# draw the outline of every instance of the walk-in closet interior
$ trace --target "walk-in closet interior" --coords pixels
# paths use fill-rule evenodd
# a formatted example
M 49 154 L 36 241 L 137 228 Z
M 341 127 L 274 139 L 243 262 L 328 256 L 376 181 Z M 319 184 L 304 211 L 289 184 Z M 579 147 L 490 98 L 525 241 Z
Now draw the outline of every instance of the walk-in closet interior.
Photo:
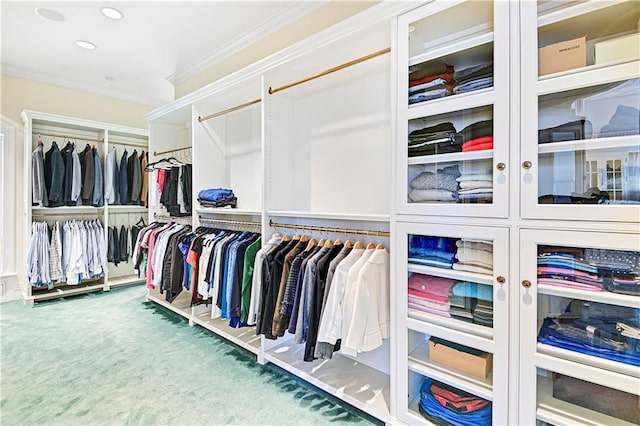
M 640 424 L 640 58 L 639 52 L 640 9 L 636 1 L 515 1 L 434 0 L 429 2 L 384 2 L 147 113 L 148 131 L 25 110 L 25 198 L 29 268 L 23 297 L 30 302 L 133 283 L 144 283 L 148 299 L 250 352 L 258 364 L 272 363 L 387 424 L 428 425 L 452 424 L 621 425 Z M 53 161 L 74 163 L 72 150 L 87 157 L 78 176 L 51 178 Z M 59 265 L 41 272 L 40 243 L 58 256 L 46 259 Z M 91 254 L 86 266 L 64 257 L 78 250 Z M 88 248 L 66 250 L 76 230 Z M 91 159 L 102 179 L 89 180 L 84 164 Z

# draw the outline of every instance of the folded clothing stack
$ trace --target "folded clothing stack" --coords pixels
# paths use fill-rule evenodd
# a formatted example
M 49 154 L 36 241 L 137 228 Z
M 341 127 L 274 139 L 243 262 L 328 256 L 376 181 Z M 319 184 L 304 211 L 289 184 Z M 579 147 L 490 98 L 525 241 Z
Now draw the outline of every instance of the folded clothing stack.
M 456 258 L 457 262 L 453 264 L 453 269 L 489 275 L 493 273 L 493 241 L 483 240 L 461 239 L 456 242 Z
M 216 188 L 207 189 L 201 190 L 198 195 L 198 201 L 202 207 L 212 207 L 216 208 L 223 207 L 228 207 L 235 208 L 237 205 L 237 200 L 232 189 Z
M 436 125 L 412 131 L 409 135 L 408 152 L 409 157 L 457 152 L 461 152 L 462 148 L 460 139 L 456 138 L 457 130 L 451 122 L 444 122 Z
M 450 310 L 451 316 L 457 319 L 478 324 L 489 327 L 493 327 L 493 288 L 492 286 L 471 282 L 456 282 L 452 289 L 452 294 L 450 298 Z
M 458 198 L 458 182 L 455 180 L 461 175 L 458 169 L 458 165 L 454 165 L 439 169 L 435 173 L 427 171 L 421 173 L 410 182 L 411 190 L 408 195 L 409 201 L 414 202 L 436 201 L 451 202 L 456 202 Z
M 453 91 L 455 94 L 468 92 L 485 88 L 492 87 L 493 85 L 493 63 L 485 63 L 469 67 L 461 70 L 454 73 L 454 80 L 456 81 L 456 85 Z
M 438 64 L 429 64 L 409 74 L 409 103 L 412 104 L 442 97 L 449 95 L 453 93 L 453 67 L 444 63 Z
M 492 407 L 491 402 L 477 396 L 455 388 L 443 383 L 427 378 L 421 387 L 420 394 L 419 410 L 422 415 L 431 422 L 437 425 L 490 425 L 492 418 Z
M 450 304 L 449 300 L 455 281 L 447 278 L 438 277 L 420 274 L 413 274 L 409 277 L 408 284 L 408 306 L 409 308 L 446 317 L 450 317 Z
M 603 279 L 599 276 L 597 267 L 584 260 L 583 255 L 570 248 L 547 246 L 540 246 L 537 261 L 537 270 L 538 284 L 542 284 L 598 292 L 603 291 L 604 287 Z
M 451 269 L 455 259 L 456 248 L 455 239 L 451 238 L 416 235 L 409 235 L 409 262 L 421 265 Z

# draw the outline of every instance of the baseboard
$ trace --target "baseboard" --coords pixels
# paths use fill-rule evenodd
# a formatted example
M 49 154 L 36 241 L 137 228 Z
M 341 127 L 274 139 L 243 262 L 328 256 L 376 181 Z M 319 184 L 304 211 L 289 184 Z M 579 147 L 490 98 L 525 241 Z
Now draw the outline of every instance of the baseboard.
M 18 279 L 18 275 L 14 273 L 5 273 L 0 275 L 0 303 L 2 303 L 14 300 L 19 300 L 22 298 L 21 287 Z

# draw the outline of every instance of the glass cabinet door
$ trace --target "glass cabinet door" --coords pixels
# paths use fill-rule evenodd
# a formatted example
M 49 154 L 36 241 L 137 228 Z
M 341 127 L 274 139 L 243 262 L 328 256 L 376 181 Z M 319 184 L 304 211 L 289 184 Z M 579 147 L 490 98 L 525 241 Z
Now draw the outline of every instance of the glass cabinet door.
M 520 416 L 523 423 L 532 424 L 533 420 L 555 424 L 577 423 L 592 424 L 637 424 L 640 420 L 640 302 L 640 235 L 523 229 L 521 233 L 521 340 L 520 345 L 521 395 L 532 395 L 527 392 L 535 386 L 537 390 L 537 398 L 521 398 Z
M 637 2 L 617 1 L 596 1 L 574 2 L 547 1 L 543 2 L 523 2 L 522 7 L 523 34 L 530 35 L 522 38 L 522 136 L 521 180 L 523 188 L 521 202 L 523 217 L 580 220 L 636 221 L 640 214 L 640 57 L 638 26 L 640 11 Z
M 396 154 L 398 164 L 397 197 L 398 212 L 402 214 L 418 214 L 507 217 L 508 169 L 509 106 L 508 43 L 509 20 L 508 3 L 487 1 L 435 1 L 398 17 L 398 110 L 398 129 L 396 137 Z
M 429 424 L 443 420 L 455 424 L 506 424 L 508 405 L 508 368 L 508 330 L 508 257 L 496 254 L 509 252 L 508 229 L 504 228 L 402 223 L 398 223 L 396 231 L 396 252 L 398 269 L 396 277 L 398 321 L 401 334 L 398 338 L 398 395 L 408 395 L 398 400 L 398 418 L 408 424 Z M 468 413 L 460 414 L 441 397 L 442 388 L 450 394 L 469 401 Z

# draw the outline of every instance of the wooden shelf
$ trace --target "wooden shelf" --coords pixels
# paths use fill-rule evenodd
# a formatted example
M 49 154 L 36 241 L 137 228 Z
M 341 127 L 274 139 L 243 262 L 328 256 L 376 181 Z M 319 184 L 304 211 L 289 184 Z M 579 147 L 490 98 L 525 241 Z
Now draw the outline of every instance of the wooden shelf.
M 640 297 L 603 291 L 597 292 L 563 287 L 544 284 L 538 284 L 538 294 L 543 294 L 560 297 L 569 297 L 575 299 L 585 300 L 635 308 L 640 308 Z
M 188 319 L 191 318 L 190 295 L 184 291 L 180 293 L 173 303 L 169 303 L 164 299 L 164 295 L 161 295 L 158 290 L 153 290 L 148 293 L 147 298 L 148 300 L 158 304 Z M 186 294 L 188 297 L 184 297 Z
M 410 263 L 408 263 L 407 271 L 411 272 L 447 278 L 464 281 L 474 282 L 491 286 L 493 286 L 493 277 L 489 275 L 481 274 L 470 272 L 428 266 Z
M 408 157 L 408 166 L 419 165 L 425 165 L 437 163 L 440 164 L 448 162 L 473 161 L 476 160 L 493 160 L 493 149 L 486 150 L 467 152 L 448 153 L 444 154 L 430 155 L 412 157 Z
M 493 341 L 493 330 L 490 328 L 470 323 L 410 309 L 406 321 L 406 327 L 424 334 L 439 337 L 487 352 L 495 353 L 495 345 Z
M 441 115 L 447 113 L 461 111 L 484 106 L 491 105 L 495 102 L 495 92 L 493 87 L 481 89 L 470 92 L 457 94 L 452 95 L 419 103 L 408 105 L 407 119 L 411 120 L 419 118 Z
M 103 291 L 106 285 L 102 282 L 98 283 L 92 282 L 91 283 L 75 285 L 65 285 L 54 288 L 50 290 L 44 290 L 32 289 L 32 296 L 25 299 L 28 301 L 41 301 L 70 296 L 99 291 Z
M 487 378 L 480 378 L 440 363 L 429 360 L 429 342 L 426 341 L 421 344 L 409 354 L 409 369 L 423 375 L 449 384 L 455 387 L 466 391 L 488 400 L 493 400 L 493 391 L 492 374 Z
M 125 276 L 120 276 L 108 279 L 108 288 L 112 288 L 131 285 L 144 283 L 146 279 L 143 277 L 141 278 L 136 275 L 127 275 Z
M 571 152 L 604 149 L 611 149 L 627 148 L 631 151 L 636 152 L 640 150 L 640 135 L 630 135 L 628 136 L 610 137 L 571 141 L 548 143 L 538 145 L 538 150 L 539 154 L 543 154 L 565 152 Z
M 304 345 L 297 345 L 290 341 L 264 352 L 265 359 L 284 369 L 323 390 L 342 399 L 352 405 L 387 423 L 396 424 L 397 420 L 390 416 L 390 376 L 338 353 L 328 360 L 317 360 L 313 362 L 307 362 L 303 361 Z
M 227 340 L 257 355 L 261 349 L 261 336 L 255 334 L 255 326 L 251 327 L 233 328 L 229 326 L 229 320 L 225 320 L 220 318 L 211 318 L 211 311 L 204 311 L 199 314 L 194 314 L 192 318 L 193 322 L 209 330 Z
M 340 220 L 361 221 L 384 222 L 388 222 L 390 219 L 390 215 L 382 214 L 362 214 L 340 213 L 316 212 L 288 211 L 268 211 L 267 214 L 272 217 L 282 217 L 305 218 L 321 219 Z

